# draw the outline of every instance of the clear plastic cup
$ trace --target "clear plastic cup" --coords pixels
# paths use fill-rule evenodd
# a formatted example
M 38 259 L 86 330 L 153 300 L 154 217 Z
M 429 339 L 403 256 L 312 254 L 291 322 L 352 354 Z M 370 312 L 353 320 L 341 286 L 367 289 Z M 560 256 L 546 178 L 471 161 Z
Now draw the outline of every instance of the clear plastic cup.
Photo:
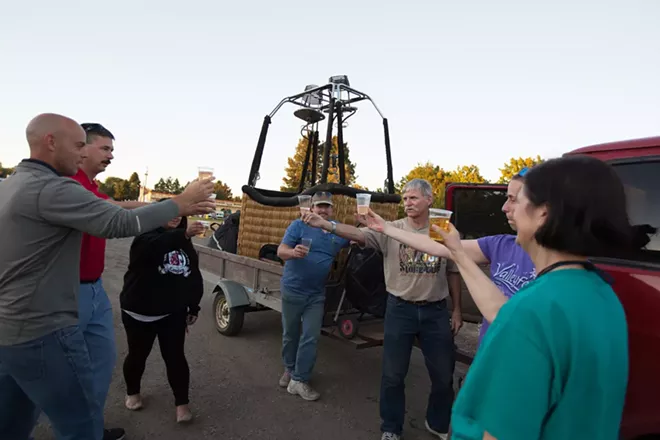
M 198 237 L 203 238 L 205 237 L 207 233 L 210 229 L 210 222 L 206 221 L 200 221 L 204 227 L 204 230 L 198 234 Z
M 368 214 L 371 197 L 371 194 L 365 193 L 356 194 L 357 205 L 357 209 L 358 215 L 366 215 Z
M 444 230 L 449 232 L 449 222 L 452 215 L 452 211 L 447 210 L 443 209 L 432 208 L 430 209 L 429 220 L 430 223 L 429 228 L 429 234 L 430 238 L 436 241 L 444 241 L 441 235 L 432 229 L 431 225 L 435 225 L 438 226 Z
M 201 180 L 208 179 L 212 177 L 214 173 L 214 169 L 211 167 L 198 167 L 198 176 L 199 180 Z
M 311 206 L 312 196 L 308 195 L 298 195 L 299 204 L 300 210 L 302 215 L 311 210 Z

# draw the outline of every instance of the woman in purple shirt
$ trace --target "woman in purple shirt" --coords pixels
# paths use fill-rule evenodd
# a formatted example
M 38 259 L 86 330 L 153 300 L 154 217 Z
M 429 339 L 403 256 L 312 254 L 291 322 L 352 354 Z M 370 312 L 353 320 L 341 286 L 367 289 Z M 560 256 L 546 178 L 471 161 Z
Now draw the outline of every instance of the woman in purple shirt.
M 475 240 L 462 240 L 462 244 L 467 255 L 477 264 L 490 264 L 491 277 L 493 281 L 508 299 L 536 276 L 534 264 L 528 254 L 515 242 L 517 236 L 504 234 L 484 237 Z M 444 258 L 450 258 L 450 252 L 445 246 L 423 235 L 417 234 L 394 228 L 386 228 L 386 222 L 375 213 L 371 212 L 363 221 L 369 228 L 387 235 L 400 242 L 426 253 Z M 476 305 L 482 313 L 483 319 L 479 335 L 479 344 L 490 324 L 497 314 L 504 300 L 487 295 L 480 296 L 478 292 L 471 292 Z M 512 229 L 516 231 L 513 215 L 517 196 L 523 185 L 523 176 L 529 170 L 525 168 L 512 178 L 507 189 L 507 199 L 502 208 Z

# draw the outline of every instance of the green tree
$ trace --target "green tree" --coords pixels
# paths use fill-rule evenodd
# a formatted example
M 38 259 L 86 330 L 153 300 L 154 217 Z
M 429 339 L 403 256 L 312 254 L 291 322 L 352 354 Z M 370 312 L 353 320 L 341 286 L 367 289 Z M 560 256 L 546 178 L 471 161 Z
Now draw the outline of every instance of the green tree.
M 156 184 L 154 186 L 154 190 L 155 192 L 164 193 L 168 193 L 169 189 L 167 184 L 163 178 L 160 178 Z
M 297 191 L 301 176 L 308 143 L 308 138 L 302 138 L 299 141 L 293 156 L 288 158 L 288 164 L 285 170 L 286 175 L 283 179 L 284 184 L 280 187 L 280 191 L 293 192 Z M 339 174 L 338 143 L 336 135 L 332 140 L 332 147 L 330 151 L 330 162 L 328 170 L 328 182 L 335 183 L 339 183 Z M 346 184 L 350 186 L 354 184 L 357 177 L 355 173 L 356 168 L 356 164 L 352 163 L 349 156 L 349 149 L 347 143 L 344 143 Z M 323 154 L 324 148 L 322 144 L 318 151 L 316 169 L 316 183 L 320 181 L 323 165 Z M 308 169 L 307 180 L 312 166 Z M 310 155 L 310 166 L 311 164 L 311 153 Z
M 480 173 L 478 166 L 472 165 L 459 166 L 454 171 L 446 171 L 442 168 L 428 161 L 423 164 L 419 164 L 415 167 L 405 176 L 400 181 L 396 187 L 398 193 L 401 193 L 406 183 L 416 178 L 427 180 L 432 186 L 434 197 L 433 207 L 443 207 L 445 202 L 445 189 L 447 183 L 485 183 L 486 181 Z
M 130 186 L 129 181 L 123 179 L 119 179 L 121 180 L 117 181 L 114 187 L 115 191 L 114 195 L 114 199 L 119 201 L 130 200 L 134 200 L 131 196 L 131 190 Z
M 463 165 L 465 166 L 460 166 L 455 170 L 448 172 L 446 178 L 446 182 L 461 183 L 487 183 L 487 181 L 480 173 L 479 167 L 475 165 Z
M 124 196 L 124 187 L 123 183 L 126 182 L 124 179 L 117 177 L 110 176 L 105 179 L 105 181 L 99 184 L 99 190 L 115 200 L 123 200 Z
M 128 180 L 128 185 L 129 189 L 128 200 L 138 200 L 140 192 L 141 182 L 139 176 L 137 172 L 133 172 L 130 176 Z
M 166 179 L 160 178 L 158 182 L 154 186 L 154 191 L 163 193 L 168 194 L 180 194 L 184 189 L 179 182 L 178 178 L 173 180 L 171 176 Z
M 231 188 L 226 184 L 219 180 L 216 180 L 214 184 L 214 191 L 217 200 L 232 200 L 233 197 Z
M 543 160 L 538 154 L 536 158 L 530 157 L 524 158 L 520 157 L 516 158 L 512 158 L 507 162 L 506 162 L 501 169 L 500 167 L 501 175 L 497 183 L 508 183 L 512 177 L 525 167 L 532 167 L 543 162 Z
M 0 177 L 5 178 L 12 174 L 14 170 L 14 168 L 4 168 L 1 162 L 0 163 Z

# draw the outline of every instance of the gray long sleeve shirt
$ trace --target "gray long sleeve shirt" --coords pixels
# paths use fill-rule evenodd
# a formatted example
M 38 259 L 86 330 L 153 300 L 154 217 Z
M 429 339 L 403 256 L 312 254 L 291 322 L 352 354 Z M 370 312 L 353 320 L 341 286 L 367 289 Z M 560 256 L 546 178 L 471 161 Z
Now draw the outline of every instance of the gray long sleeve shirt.
M 50 166 L 39 161 L 25 160 L 16 167 L 15 173 L 0 183 L 0 346 L 14 345 L 37 339 L 59 329 L 78 323 L 78 304 L 80 251 L 83 232 L 99 237 L 114 238 L 134 236 L 157 228 L 178 215 L 178 208 L 172 200 L 131 210 L 127 210 L 99 198 L 72 179 L 58 175 Z

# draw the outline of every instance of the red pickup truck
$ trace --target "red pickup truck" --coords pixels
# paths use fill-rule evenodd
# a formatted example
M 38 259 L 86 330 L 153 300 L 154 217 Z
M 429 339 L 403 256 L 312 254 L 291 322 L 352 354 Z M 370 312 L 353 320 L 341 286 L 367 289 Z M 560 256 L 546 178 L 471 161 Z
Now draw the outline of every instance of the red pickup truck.
M 592 260 L 615 278 L 614 288 L 626 311 L 629 334 L 629 382 L 620 436 L 624 440 L 660 439 L 660 233 L 649 235 L 650 242 L 633 260 L 620 258 L 615 255 L 607 258 L 600 258 Z M 584 147 L 570 152 L 564 155 L 590 155 L 611 164 L 617 172 L 625 185 L 630 219 L 633 225 L 648 225 L 660 229 L 660 136 Z M 506 185 L 488 185 L 452 184 L 446 187 L 446 207 L 454 211 L 453 222 L 467 239 L 496 234 L 512 233 L 500 209 L 506 198 Z M 474 315 L 472 298 L 463 297 L 467 315 Z

